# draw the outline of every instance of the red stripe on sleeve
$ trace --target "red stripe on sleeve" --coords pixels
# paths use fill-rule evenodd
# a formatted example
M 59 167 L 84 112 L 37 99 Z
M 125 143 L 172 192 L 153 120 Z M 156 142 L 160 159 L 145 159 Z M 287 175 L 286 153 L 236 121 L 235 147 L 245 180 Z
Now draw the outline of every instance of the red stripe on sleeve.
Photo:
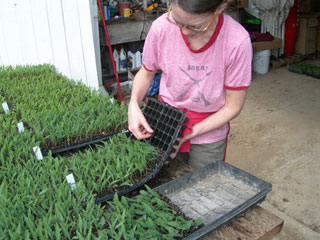
M 228 86 L 225 85 L 224 87 L 228 90 L 246 90 L 250 87 L 248 86 L 236 87 L 232 87 Z
M 150 72 L 155 72 L 149 69 L 143 64 L 144 69 Z

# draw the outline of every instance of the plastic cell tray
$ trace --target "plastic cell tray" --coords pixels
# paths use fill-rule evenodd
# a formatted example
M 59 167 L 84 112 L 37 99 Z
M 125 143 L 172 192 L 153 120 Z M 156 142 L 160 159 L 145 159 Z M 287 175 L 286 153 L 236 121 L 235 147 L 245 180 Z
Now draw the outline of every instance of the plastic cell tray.
M 129 186 L 126 188 L 117 192 L 117 193 L 119 197 L 123 195 L 127 194 L 134 191 L 143 185 L 150 180 L 155 177 L 155 175 L 159 172 L 161 168 L 164 164 L 167 158 L 167 156 L 165 155 L 163 155 L 160 162 L 155 168 L 152 172 L 152 173 L 145 177 L 141 180 L 138 182 L 137 182 L 131 186 Z M 95 202 L 96 204 L 105 202 L 113 199 L 113 198 L 116 193 L 114 192 L 104 196 L 95 198 Z
M 88 140 L 78 143 L 60 147 L 57 147 L 52 149 L 46 150 L 47 149 L 42 150 L 42 154 L 45 156 L 47 156 L 49 152 L 50 150 L 51 152 L 53 157 L 62 156 L 66 156 L 70 155 L 75 152 L 78 152 L 82 150 L 88 149 L 89 147 L 93 147 L 98 144 L 101 144 L 109 139 L 119 133 L 113 133 L 104 136 L 95 138 L 89 141 Z M 124 130 L 120 132 L 123 133 L 127 133 L 130 131 L 126 130 Z
M 149 98 L 146 106 L 143 110 L 143 114 L 151 127 L 154 131 L 153 135 L 147 140 L 151 145 L 159 149 L 163 154 L 160 162 L 155 168 L 152 173 L 133 185 L 125 189 L 121 190 L 117 192 L 118 196 L 124 195 L 134 191 L 153 178 L 154 178 L 164 164 L 168 157 L 168 155 L 172 149 L 172 147 L 175 143 L 176 139 L 179 135 L 182 125 L 186 120 L 186 113 L 163 102 L 158 101 L 153 98 Z M 114 193 L 107 194 L 108 195 L 94 199 L 96 203 L 101 203 L 113 199 Z
M 314 78 L 320 79 L 320 75 L 318 74 L 313 73 L 309 72 L 305 72 L 306 75 Z
M 271 192 L 272 185 L 246 172 L 221 161 L 210 164 L 203 168 L 198 169 L 190 173 L 172 181 L 155 188 L 154 190 L 167 197 L 176 205 L 188 216 L 193 219 L 201 218 L 205 226 L 185 238 L 186 240 L 202 238 L 214 230 L 215 230 L 249 210 L 264 200 L 268 192 Z
M 299 70 L 294 68 L 290 65 L 289 64 L 287 68 L 288 70 L 288 71 L 299 74 L 303 75 L 304 73 L 304 71 L 303 70 Z
M 164 102 L 160 102 L 153 98 L 149 98 L 146 107 L 143 109 L 143 113 L 147 121 L 151 127 L 154 131 L 153 135 L 148 139 L 149 143 L 154 146 L 157 147 L 165 153 L 168 154 L 170 153 L 174 144 L 176 140 L 179 135 L 181 129 L 184 127 L 183 124 L 187 120 L 186 116 L 186 112 L 183 111 L 169 105 Z

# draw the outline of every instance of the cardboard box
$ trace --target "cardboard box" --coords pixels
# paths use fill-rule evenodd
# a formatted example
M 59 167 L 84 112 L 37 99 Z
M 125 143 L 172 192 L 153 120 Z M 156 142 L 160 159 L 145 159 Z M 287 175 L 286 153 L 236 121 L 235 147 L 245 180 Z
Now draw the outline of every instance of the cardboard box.
M 313 17 L 318 19 L 317 33 L 316 40 L 316 51 L 319 52 L 320 52 L 320 11 L 318 12 L 313 12 L 306 14 L 300 14 L 300 17 L 303 18 L 308 18 Z
M 248 8 L 248 0 L 238 0 L 237 7 L 238 8 Z
M 254 42 L 252 43 L 254 51 L 260 51 L 265 50 L 278 48 L 282 48 L 282 39 L 279 38 L 275 38 L 275 39 L 271 41 L 259 42 Z
M 299 3 L 299 11 L 302 13 L 309 13 L 313 11 L 320 11 L 320 1 L 318 0 L 300 0 Z
M 317 32 L 318 20 L 316 17 L 300 17 L 299 22 L 299 26 L 295 45 L 294 50 L 295 53 L 302 54 L 310 54 L 315 53 L 316 49 Z

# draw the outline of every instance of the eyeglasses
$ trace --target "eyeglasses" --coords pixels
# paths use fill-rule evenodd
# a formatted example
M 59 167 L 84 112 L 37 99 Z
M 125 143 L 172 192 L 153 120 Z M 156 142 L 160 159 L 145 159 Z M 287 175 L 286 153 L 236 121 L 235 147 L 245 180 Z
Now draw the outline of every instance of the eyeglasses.
M 170 5 L 168 11 L 167 17 L 166 18 L 169 22 L 176 25 L 180 28 L 185 28 L 192 31 L 199 32 L 205 32 L 207 31 L 209 27 L 212 23 L 216 15 L 218 8 L 215 11 L 212 15 L 212 16 L 209 21 L 207 25 L 203 29 L 199 28 L 195 28 L 191 26 L 178 23 L 173 19 L 170 18 L 170 16 L 172 9 L 172 5 Z

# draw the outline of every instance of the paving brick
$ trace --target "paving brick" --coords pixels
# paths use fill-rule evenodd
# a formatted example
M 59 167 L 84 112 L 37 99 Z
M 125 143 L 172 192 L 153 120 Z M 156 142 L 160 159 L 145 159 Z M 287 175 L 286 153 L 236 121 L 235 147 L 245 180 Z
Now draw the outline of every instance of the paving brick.
M 201 194 L 197 191 L 192 191 L 188 192 L 188 195 L 192 197 L 193 199 L 196 198 L 200 198 L 201 196 Z
M 206 216 L 208 214 L 209 210 L 201 205 L 198 201 L 193 201 L 191 205 L 190 206 L 193 210 L 200 214 L 200 216 Z
M 211 211 L 217 208 L 219 208 L 219 205 L 216 204 L 214 200 L 206 198 L 207 197 L 201 197 L 199 200 L 199 204 L 203 205 L 203 206 Z
M 219 197 L 224 199 L 228 201 L 230 201 L 235 198 L 237 197 L 231 194 L 225 190 L 221 188 L 217 190 L 216 193 Z

